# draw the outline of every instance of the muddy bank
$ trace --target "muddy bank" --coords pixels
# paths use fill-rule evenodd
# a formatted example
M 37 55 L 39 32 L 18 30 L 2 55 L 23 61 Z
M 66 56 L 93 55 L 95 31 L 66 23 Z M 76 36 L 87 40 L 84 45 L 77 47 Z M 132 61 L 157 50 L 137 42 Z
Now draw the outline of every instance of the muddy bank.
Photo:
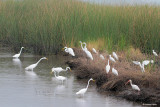
M 119 57 L 119 60 L 114 63 L 110 62 L 111 70 L 113 66 L 118 71 L 119 75 L 115 76 L 111 71 L 107 74 L 105 68 L 108 62 L 109 57 L 107 53 L 102 53 L 106 60 L 102 60 L 97 54 L 93 54 L 94 59 L 93 61 L 87 58 L 84 52 L 80 49 L 74 49 L 76 57 L 72 57 L 66 54 L 63 54 L 69 59 L 65 61 L 71 68 L 74 72 L 75 76 L 79 79 L 88 79 L 92 77 L 96 80 L 96 83 L 98 91 L 107 93 L 110 92 L 110 94 L 115 93 L 114 96 L 121 97 L 131 101 L 133 101 L 148 104 L 155 104 L 160 105 L 160 68 L 158 60 L 153 63 L 156 65 L 151 64 L 146 69 L 146 73 L 142 73 L 140 68 L 132 63 L 132 60 L 141 60 L 146 58 L 146 56 L 145 55 L 141 55 L 139 56 L 138 54 L 134 55 L 134 54 L 128 58 L 127 59 L 125 53 L 118 53 Z M 140 93 L 139 93 L 135 91 L 131 88 L 130 84 L 126 85 L 125 84 L 130 78 L 134 84 L 138 85 L 141 90 Z

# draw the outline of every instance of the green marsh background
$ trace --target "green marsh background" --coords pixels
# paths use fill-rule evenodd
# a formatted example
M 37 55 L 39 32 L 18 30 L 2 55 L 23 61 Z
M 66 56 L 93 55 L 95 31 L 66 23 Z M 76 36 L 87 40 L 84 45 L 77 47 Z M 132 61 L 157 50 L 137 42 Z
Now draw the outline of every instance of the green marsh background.
M 138 48 L 143 52 L 150 53 L 152 49 L 160 52 L 160 7 L 156 6 L 118 6 L 113 6 L 94 4 L 87 3 L 74 0 L 24 0 L 22 1 L 9 0 L 5 1 L 0 1 L 0 40 L 1 44 L 6 44 L 18 50 L 22 46 L 26 47 L 28 51 L 40 54 L 51 54 L 59 51 L 62 47 L 66 46 L 73 47 L 80 47 L 79 40 L 84 41 L 88 43 L 88 47 L 91 48 L 93 47 L 100 50 L 117 51 L 124 51 L 131 47 Z

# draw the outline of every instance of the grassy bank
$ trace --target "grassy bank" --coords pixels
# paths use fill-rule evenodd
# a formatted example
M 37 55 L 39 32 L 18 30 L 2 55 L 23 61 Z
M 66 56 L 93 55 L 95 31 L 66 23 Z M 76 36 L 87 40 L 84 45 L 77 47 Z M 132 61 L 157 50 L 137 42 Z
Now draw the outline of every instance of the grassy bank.
M 103 50 L 107 49 L 108 51 L 117 50 L 122 50 L 126 49 L 131 46 L 141 49 L 141 51 L 149 53 L 153 49 L 160 52 L 160 7 L 138 6 L 104 6 L 79 2 L 72 0 L 31 0 L 15 1 L 7 0 L 5 1 L 0 1 L 0 39 L 1 43 L 8 44 L 19 50 L 20 46 L 24 46 L 30 51 L 41 54 L 48 54 L 59 51 L 65 45 L 73 47 L 79 47 L 79 40 L 87 42 L 90 48 L 94 47 L 98 49 Z

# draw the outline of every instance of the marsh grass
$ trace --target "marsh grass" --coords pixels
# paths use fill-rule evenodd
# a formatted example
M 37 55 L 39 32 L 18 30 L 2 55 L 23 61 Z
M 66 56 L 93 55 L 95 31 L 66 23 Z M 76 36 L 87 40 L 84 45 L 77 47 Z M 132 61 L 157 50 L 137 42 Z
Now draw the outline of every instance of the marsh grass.
M 57 52 L 64 46 L 79 47 L 79 40 L 89 43 L 90 49 L 94 47 L 100 50 L 106 50 L 110 52 L 114 50 L 119 51 L 127 50 L 131 45 L 135 48 L 139 48 L 142 52 L 151 53 L 151 49 L 155 49 L 156 51 L 160 51 L 160 7 L 146 6 L 116 6 L 98 5 L 94 4 L 84 3 L 74 0 L 25 0 L 20 1 L 10 0 L 0 1 L 0 41 L 3 43 L 8 44 L 18 50 L 20 46 L 24 46 L 35 53 L 44 54 L 49 54 Z M 96 44 L 98 41 L 98 47 Z

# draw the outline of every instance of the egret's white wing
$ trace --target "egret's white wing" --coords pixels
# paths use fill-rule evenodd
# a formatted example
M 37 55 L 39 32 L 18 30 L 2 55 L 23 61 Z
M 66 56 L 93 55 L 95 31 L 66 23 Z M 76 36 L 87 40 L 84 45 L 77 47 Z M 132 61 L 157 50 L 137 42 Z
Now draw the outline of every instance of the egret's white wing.
M 140 62 L 138 61 L 132 61 L 134 64 L 139 65 Z
M 147 65 L 151 62 L 148 60 L 144 60 L 142 63 L 142 65 Z

